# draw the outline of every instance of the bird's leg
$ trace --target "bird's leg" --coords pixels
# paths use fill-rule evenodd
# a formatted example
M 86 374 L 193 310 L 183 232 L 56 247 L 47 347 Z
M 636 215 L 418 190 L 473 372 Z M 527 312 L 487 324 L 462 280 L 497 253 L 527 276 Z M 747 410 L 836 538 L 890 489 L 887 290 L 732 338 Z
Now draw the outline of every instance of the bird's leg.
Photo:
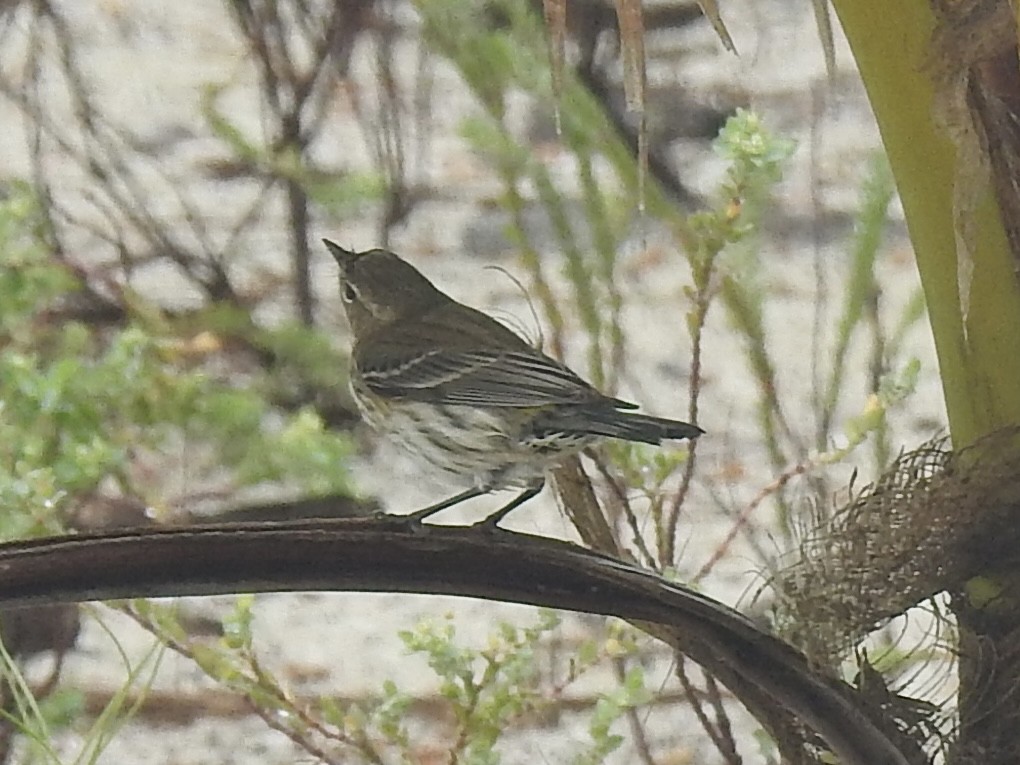
M 458 494 L 408 515 L 404 516 L 415 524 L 419 524 L 432 515 L 469 499 L 488 493 L 489 489 L 473 487 Z
M 482 520 L 473 524 L 472 527 L 480 527 L 492 531 L 498 529 L 498 523 L 511 512 L 540 493 L 544 485 L 544 478 L 542 481 L 527 487 L 515 498 L 494 513 Z

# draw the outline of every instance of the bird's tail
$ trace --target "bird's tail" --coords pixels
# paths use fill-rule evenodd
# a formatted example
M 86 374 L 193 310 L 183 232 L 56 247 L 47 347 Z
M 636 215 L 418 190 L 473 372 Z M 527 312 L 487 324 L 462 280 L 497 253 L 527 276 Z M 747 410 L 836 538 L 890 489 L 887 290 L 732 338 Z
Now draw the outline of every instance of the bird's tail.
M 685 422 L 608 408 L 579 408 L 574 410 L 553 411 L 543 418 L 537 429 L 549 433 L 557 432 L 570 434 L 602 436 L 657 445 L 667 439 L 695 439 L 704 432 L 701 428 Z

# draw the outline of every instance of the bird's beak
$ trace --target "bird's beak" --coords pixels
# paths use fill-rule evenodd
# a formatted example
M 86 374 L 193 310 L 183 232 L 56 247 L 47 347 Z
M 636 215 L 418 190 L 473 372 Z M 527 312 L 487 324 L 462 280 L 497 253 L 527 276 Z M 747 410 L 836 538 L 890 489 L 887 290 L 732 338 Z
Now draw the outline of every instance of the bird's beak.
M 358 253 L 343 248 L 337 244 L 327 239 L 322 239 L 323 242 L 336 261 L 342 274 L 346 273 L 350 267 L 358 257 Z

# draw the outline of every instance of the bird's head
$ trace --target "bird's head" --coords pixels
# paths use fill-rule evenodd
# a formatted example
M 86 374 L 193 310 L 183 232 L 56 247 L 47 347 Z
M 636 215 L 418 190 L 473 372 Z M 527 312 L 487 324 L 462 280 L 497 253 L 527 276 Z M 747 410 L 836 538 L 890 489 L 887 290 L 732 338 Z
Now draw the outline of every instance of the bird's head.
M 448 298 L 417 270 L 392 252 L 381 249 L 374 249 L 359 253 L 345 249 L 333 242 L 323 239 L 324 243 L 338 264 L 340 294 L 355 341 L 395 322 L 420 315 Z

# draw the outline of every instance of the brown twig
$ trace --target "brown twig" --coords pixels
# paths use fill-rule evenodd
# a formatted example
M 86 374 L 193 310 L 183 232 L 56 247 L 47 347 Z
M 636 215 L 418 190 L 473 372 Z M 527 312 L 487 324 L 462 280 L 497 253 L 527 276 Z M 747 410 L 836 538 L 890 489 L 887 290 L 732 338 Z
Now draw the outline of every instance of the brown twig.
M 782 490 L 793 478 L 806 473 L 816 465 L 813 461 L 805 461 L 791 467 L 784 471 L 775 479 L 763 487 L 735 518 L 725 538 L 715 549 L 709 559 L 698 571 L 691 580 L 696 583 L 701 581 L 727 553 L 730 546 L 739 534 L 746 526 L 750 518 L 762 503 L 769 497 Z

